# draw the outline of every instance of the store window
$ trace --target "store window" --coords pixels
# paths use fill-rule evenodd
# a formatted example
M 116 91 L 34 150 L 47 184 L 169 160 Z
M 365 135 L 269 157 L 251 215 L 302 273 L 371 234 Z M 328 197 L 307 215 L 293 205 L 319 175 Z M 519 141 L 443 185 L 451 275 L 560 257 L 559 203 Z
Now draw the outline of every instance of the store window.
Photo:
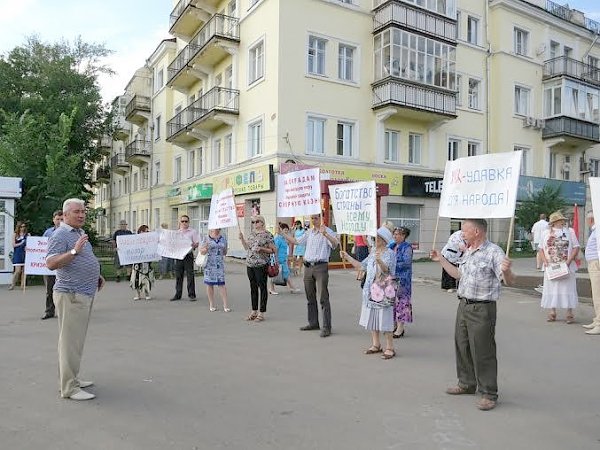
M 388 203 L 387 208 L 387 220 L 391 220 L 395 226 L 401 226 L 409 228 L 411 232 L 408 241 L 412 244 L 414 249 L 419 249 L 420 233 L 420 212 L 421 206 L 417 205 L 394 203 Z

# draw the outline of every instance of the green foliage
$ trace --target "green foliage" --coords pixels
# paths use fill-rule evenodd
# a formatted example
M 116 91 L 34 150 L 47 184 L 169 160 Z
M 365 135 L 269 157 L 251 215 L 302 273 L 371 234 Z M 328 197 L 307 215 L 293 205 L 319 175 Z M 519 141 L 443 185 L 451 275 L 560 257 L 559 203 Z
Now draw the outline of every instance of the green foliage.
M 552 213 L 563 209 L 567 204 L 564 198 L 560 196 L 560 186 L 553 188 L 549 186 L 545 186 L 542 190 L 532 196 L 530 200 L 522 201 L 517 207 L 515 216 L 517 225 L 528 231 L 530 230 L 534 223 L 539 220 L 539 215 L 543 213 L 548 216 Z

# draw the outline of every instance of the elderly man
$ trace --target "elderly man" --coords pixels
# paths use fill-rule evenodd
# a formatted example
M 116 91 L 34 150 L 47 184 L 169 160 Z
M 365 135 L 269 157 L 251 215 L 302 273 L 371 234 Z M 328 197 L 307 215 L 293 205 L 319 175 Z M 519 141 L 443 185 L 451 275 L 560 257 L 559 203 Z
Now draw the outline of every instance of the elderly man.
M 197 231 L 189 226 L 189 216 L 183 214 L 180 218 L 179 232 L 189 239 L 191 246 L 190 250 L 186 255 L 183 260 L 175 260 L 176 291 L 175 296 L 170 299 L 170 301 L 176 301 L 181 299 L 183 290 L 183 284 L 184 272 L 187 279 L 187 289 L 189 301 L 196 301 L 194 270 L 194 257 L 193 252 L 199 245 L 199 239 Z
M 124 268 L 128 278 L 128 280 L 131 276 L 132 269 L 131 265 L 123 266 L 120 263 L 120 262 L 117 250 L 117 236 L 125 235 L 129 235 L 133 234 L 131 230 L 127 229 L 127 220 L 120 220 L 119 225 L 119 229 L 115 231 L 112 238 L 112 242 L 113 248 L 115 252 L 114 258 L 114 262 L 116 274 L 116 281 L 119 282 Z
M 588 239 L 585 251 L 585 257 L 587 262 L 588 272 L 591 284 L 593 304 L 595 317 L 591 323 L 582 326 L 587 329 L 586 334 L 593 335 L 600 335 L 600 265 L 597 242 L 597 236 L 593 212 L 588 212 L 586 218 L 588 226 L 590 227 L 591 233 Z
M 63 223 L 50 237 L 48 246 L 47 267 L 52 270 L 56 270 L 56 281 L 54 287 L 54 300 L 58 313 L 59 337 L 58 346 L 60 391 L 62 397 L 74 400 L 92 400 L 95 395 L 81 389 L 90 386 L 94 382 L 79 380 L 80 364 L 95 293 L 104 286 L 104 280 L 100 274 L 100 265 L 82 228 L 86 217 L 85 201 L 78 199 L 67 199 L 63 205 Z
M 431 251 L 431 260 L 439 261 L 448 274 L 459 280 L 458 289 L 459 304 L 456 317 L 455 334 L 455 348 L 458 384 L 445 390 L 450 395 L 474 394 L 478 388 L 482 396 L 476 406 L 481 410 L 486 411 L 495 408 L 497 400 L 497 365 L 495 336 L 496 314 L 496 303 L 499 298 L 501 281 L 511 285 L 514 279 L 510 261 L 499 247 L 487 240 L 487 222 L 483 219 L 466 219 L 461 226 L 467 248 L 457 268 L 435 250 Z
M 311 215 L 312 228 L 296 239 L 286 234 L 283 235 L 287 241 L 296 245 L 305 245 L 304 264 L 305 268 L 304 275 L 304 286 L 307 299 L 308 317 L 308 324 L 299 329 L 303 331 L 320 329 L 317 302 L 317 293 L 320 294 L 320 302 L 323 313 L 323 328 L 320 334 L 321 338 L 331 336 L 331 311 L 328 288 L 328 264 L 331 252 L 338 244 L 337 235 L 329 228 L 322 224 L 320 215 Z
M 545 231 L 548 229 L 549 225 L 548 221 L 546 219 L 546 215 L 542 213 L 539 216 L 539 220 L 533 225 L 531 230 L 533 250 L 536 252 L 536 268 L 539 270 L 543 270 L 543 263 L 541 254 L 538 250 L 543 237 Z
M 45 303 L 46 305 L 44 314 L 41 318 L 41 320 L 46 320 L 55 317 L 55 307 L 53 299 L 53 290 L 56 278 L 55 275 L 45 275 L 44 280 L 46 288 L 46 299 Z M 60 210 L 58 210 L 53 213 L 53 226 L 49 228 L 43 233 L 43 237 L 50 237 L 59 227 L 63 220 L 63 212 Z

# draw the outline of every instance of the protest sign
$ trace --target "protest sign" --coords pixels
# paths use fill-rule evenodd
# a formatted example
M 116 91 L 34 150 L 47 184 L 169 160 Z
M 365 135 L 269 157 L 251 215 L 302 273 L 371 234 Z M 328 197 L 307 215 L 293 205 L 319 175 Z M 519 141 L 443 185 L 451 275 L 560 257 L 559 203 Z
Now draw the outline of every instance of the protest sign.
M 367 235 L 376 236 L 377 226 L 376 199 L 376 185 L 374 181 L 360 182 L 329 185 L 330 199 L 335 220 L 336 229 L 339 234 L 358 235 Z
M 49 237 L 28 236 L 27 238 L 25 250 L 25 263 L 24 270 L 26 275 L 56 275 L 56 272 L 47 268 L 46 261 Z
M 232 188 L 228 188 L 220 193 L 212 195 L 211 204 L 208 222 L 208 229 L 218 229 L 238 226 L 237 212 Z
M 278 175 L 277 188 L 277 217 L 293 217 L 314 214 L 320 214 L 321 210 L 321 198 L 319 172 L 319 168 L 312 168 Z
M 183 260 L 192 248 L 192 239 L 184 235 L 177 230 L 161 230 L 159 239 L 157 252 L 161 256 L 179 260 Z
M 116 239 L 118 256 L 121 265 L 129 265 L 137 263 L 156 261 L 162 259 L 158 253 L 159 232 L 149 232 L 143 233 L 127 235 L 118 235 Z
M 467 218 L 500 218 L 513 217 L 515 208 L 521 161 L 522 151 L 499 153 L 462 158 L 451 161 L 447 161 L 445 171 L 438 213 L 440 217 Z

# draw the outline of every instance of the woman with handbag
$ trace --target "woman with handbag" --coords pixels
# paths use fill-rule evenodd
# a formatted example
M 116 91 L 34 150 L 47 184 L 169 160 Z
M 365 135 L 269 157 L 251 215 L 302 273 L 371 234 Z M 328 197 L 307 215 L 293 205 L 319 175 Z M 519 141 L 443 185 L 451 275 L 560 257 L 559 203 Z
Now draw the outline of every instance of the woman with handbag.
M 553 323 L 557 317 L 557 308 L 567 309 L 566 324 L 574 323 L 573 309 L 577 307 L 578 299 L 575 273 L 577 269 L 575 260 L 579 252 L 580 246 L 573 229 L 566 226 L 566 218 L 558 211 L 549 216 L 549 228 L 544 232 L 540 246 L 541 257 L 545 267 L 543 291 L 541 303 L 542 308 L 551 309 L 546 320 Z M 552 272 L 555 266 L 558 270 L 563 269 L 565 274 L 555 278 Z
M 395 275 L 398 280 L 398 290 L 395 305 L 395 315 L 396 327 L 393 334 L 393 338 L 399 338 L 404 336 L 405 330 L 404 323 L 412 323 L 412 304 L 411 300 L 412 292 L 412 266 L 413 252 L 412 245 L 406 240 L 410 234 L 410 229 L 404 227 L 394 228 L 393 236 L 394 240 L 390 245 L 390 249 L 394 251 L 396 256 Z
M 277 276 L 273 278 L 269 278 L 269 294 L 274 295 L 280 294 L 275 289 L 275 284 L 286 286 L 290 289 L 290 293 L 297 293 L 300 291 L 294 287 L 291 281 L 290 270 L 288 264 L 288 259 L 289 247 L 287 241 L 283 236 L 283 234 L 289 234 L 290 230 L 288 225 L 284 223 L 280 223 L 279 226 L 278 233 L 274 238 L 274 244 L 276 248 L 276 257 L 279 264 L 280 270 Z
M 260 214 L 252 217 L 251 221 L 252 225 L 252 230 L 246 239 L 240 230 L 239 238 L 245 250 L 247 250 L 246 262 L 247 268 L 247 275 L 250 283 L 251 303 L 251 313 L 247 316 L 247 320 L 259 322 L 263 321 L 267 306 L 268 293 L 267 288 L 267 267 L 270 262 L 271 255 L 274 255 L 276 251 L 272 234 L 265 229 L 265 219 Z M 259 303 L 259 294 L 260 296 L 260 306 Z
M 394 330 L 394 309 L 397 287 L 394 277 L 396 260 L 396 255 L 388 246 L 393 240 L 392 234 L 387 227 L 382 226 L 378 229 L 374 248 L 366 259 L 360 262 L 353 258 L 344 251 L 340 251 L 340 256 L 348 261 L 357 269 L 361 268 L 366 271 L 366 277 L 362 295 L 362 305 L 359 323 L 371 332 L 372 344 L 365 352 L 365 354 L 374 354 L 382 352 L 380 337 L 382 331 L 386 339 L 386 346 L 381 359 L 392 359 L 395 355 L 392 334 Z
M 227 293 L 225 281 L 224 258 L 228 250 L 227 238 L 220 234 L 220 229 L 209 230 L 207 238 L 200 247 L 200 255 L 206 255 L 203 269 L 204 277 L 209 305 L 209 310 L 212 312 L 217 311 L 214 301 L 214 287 L 217 286 L 223 305 L 223 312 L 230 312 L 231 310 L 228 306 Z

